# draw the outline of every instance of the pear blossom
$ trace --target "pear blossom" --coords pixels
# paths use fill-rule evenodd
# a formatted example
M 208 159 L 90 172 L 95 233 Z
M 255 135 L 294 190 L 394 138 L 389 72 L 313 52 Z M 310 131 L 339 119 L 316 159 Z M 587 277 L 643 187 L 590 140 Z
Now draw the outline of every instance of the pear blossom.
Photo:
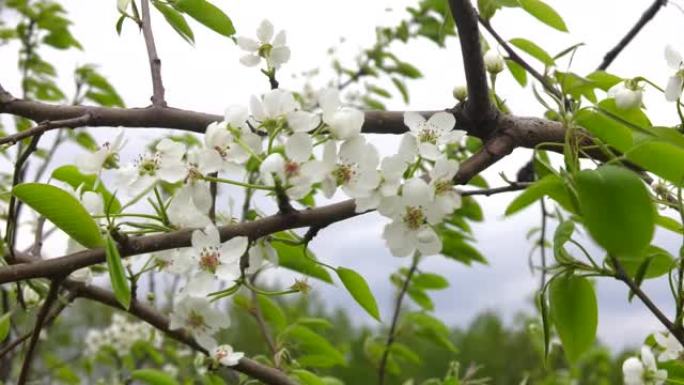
M 490 49 L 485 53 L 484 58 L 484 62 L 486 70 L 491 74 L 495 75 L 503 71 L 504 67 L 504 59 L 496 50 Z
M 167 211 L 169 221 L 174 225 L 180 228 L 190 228 L 205 227 L 211 223 L 208 213 L 211 206 L 211 195 L 208 183 L 203 181 L 198 181 L 192 184 L 186 184 L 177 191 L 169 204 Z
M 435 207 L 444 215 L 449 215 L 455 210 L 461 207 L 461 197 L 456 191 L 453 186 L 453 179 L 459 169 L 459 165 L 457 161 L 452 159 L 448 159 L 445 157 L 440 157 L 435 163 L 434 167 L 430 171 L 430 186 L 433 190 L 435 202 Z
M 22 286 L 22 295 L 24 302 L 26 306 L 31 307 L 36 306 L 40 304 L 42 299 L 39 293 L 37 292 L 27 284 Z
M 277 69 L 289 60 L 291 53 L 289 47 L 286 46 L 286 35 L 285 31 L 281 31 L 273 37 L 274 33 L 274 28 L 271 22 L 267 20 L 263 20 L 259 26 L 256 34 L 258 40 L 242 36 L 238 37 L 237 42 L 239 47 L 243 50 L 249 53 L 240 58 L 240 62 L 244 65 L 250 67 L 257 66 L 263 57 L 266 61 L 267 65 L 270 70 L 272 68 Z
M 658 347 L 663 349 L 661 353 L 657 356 L 659 361 L 666 361 L 679 359 L 683 356 L 684 352 L 684 348 L 682 345 L 672 333 L 664 333 L 658 332 L 653 335 Z
M 631 79 L 616 84 L 608 90 L 608 96 L 614 98 L 617 107 L 624 110 L 642 107 L 643 89 L 638 83 Z
M 661 385 L 667 380 L 667 371 L 663 369 L 657 369 L 655 358 L 650 348 L 644 345 L 641 349 L 641 359 L 635 357 L 631 357 L 624 361 L 622 368 L 623 369 L 624 383 L 626 385 Z
M 230 319 L 228 315 L 212 307 L 210 303 L 207 299 L 200 297 L 182 296 L 174 305 L 174 309 L 169 318 L 169 329 L 173 330 L 184 329 L 188 331 L 200 345 L 206 349 L 212 349 L 218 345 L 212 336 L 219 330 L 230 326 Z
M 249 266 L 246 270 L 246 274 L 253 274 L 263 266 L 267 261 L 277 265 L 278 263 L 278 256 L 276 251 L 270 243 L 264 237 L 255 242 L 250 248 L 248 252 L 249 258 Z
M 468 92 L 467 89 L 468 88 L 464 85 L 459 85 L 453 88 L 452 94 L 456 100 L 457 99 L 459 102 L 463 102 L 466 100 Z
M 665 56 L 668 66 L 676 72 L 669 78 L 665 91 L 665 96 L 667 101 L 677 101 L 681 95 L 684 84 L 684 62 L 680 53 L 672 47 L 668 45 L 665 49 Z
M 84 154 L 76 158 L 75 163 L 80 171 L 85 174 L 99 174 L 103 168 L 114 168 L 118 167 L 118 155 L 124 143 L 124 133 L 122 129 L 120 129 L 112 142 L 104 142 L 95 152 Z
M 365 118 L 363 112 L 354 108 L 342 106 L 338 90 L 334 88 L 330 88 L 320 91 L 318 101 L 323 113 L 323 121 L 329 128 L 332 134 L 336 139 L 343 140 L 349 139 L 360 134 Z
M 359 135 L 345 141 L 341 144 L 338 153 L 336 141 L 326 141 L 323 152 L 323 166 L 325 175 L 321 186 L 324 194 L 327 198 L 331 198 L 339 185 L 347 195 L 353 198 L 367 197 L 377 188 L 380 182 L 380 174 L 377 170 L 379 156 L 376 148 L 371 144 L 366 142 L 365 138 Z
M 378 208 L 384 198 L 389 197 L 396 196 L 401 185 L 402 177 L 409 164 L 405 161 L 405 157 L 400 154 L 396 154 L 389 157 L 383 158 L 380 168 L 380 176 L 381 180 L 379 185 L 371 194 L 366 197 L 359 197 L 355 199 L 355 210 L 359 213 Z
M 205 131 L 203 147 L 198 153 L 197 162 L 198 170 L 204 174 L 216 172 L 236 172 L 240 169 L 236 166 L 245 163 L 253 152 L 257 154 L 261 152 L 262 139 L 257 135 L 251 132 L 246 122 L 248 118 L 248 112 L 246 108 L 241 106 L 231 106 L 226 111 L 224 121 L 210 123 Z
M 211 349 L 211 356 L 215 361 L 224 366 L 234 366 L 238 364 L 240 360 L 244 357 L 244 353 L 240 352 L 235 352 L 231 345 L 224 344 Z
M 162 271 L 177 275 L 185 274 L 190 270 L 192 261 L 185 252 L 180 249 L 171 249 L 157 252 L 153 255 L 155 259 L 155 265 Z
M 215 226 L 211 225 L 201 230 L 195 230 L 192 234 L 192 246 L 187 252 L 190 258 L 193 272 L 185 288 L 185 292 L 191 296 L 202 296 L 211 292 L 215 283 L 219 280 L 227 281 L 236 279 L 239 275 L 239 259 L 247 250 L 249 242 L 247 238 L 242 236 L 235 237 L 221 244 L 218 231 Z
M 273 175 L 277 176 L 280 183 L 284 184 L 288 196 L 292 199 L 300 199 L 306 196 L 311 190 L 313 184 L 322 181 L 325 168 L 319 160 L 311 159 L 313 146 L 311 136 L 305 133 L 298 132 L 287 138 L 285 145 L 285 152 L 286 158 L 278 153 L 273 153 L 263 161 L 259 169 L 262 175 L 262 179 L 268 184 L 274 185 Z
M 119 169 L 118 178 L 119 183 L 129 188 L 133 191 L 139 191 L 161 180 L 171 183 L 175 183 L 183 179 L 187 174 L 187 169 L 185 164 L 182 159 L 185 154 L 186 147 L 181 143 L 176 142 L 168 138 L 164 138 L 157 144 L 155 153 L 149 153 L 141 154 L 133 164 Z
M 413 135 L 417 140 L 418 152 L 421 157 L 430 160 L 435 160 L 440 156 L 441 152 L 439 146 L 449 144 L 457 143 L 467 134 L 462 130 L 453 130 L 456 122 L 454 116 L 447 112 L 439 112 L 434 114 L 426 121 L 424 117 L 418 113 L 409 111 L 404 113 L 404 122 L 410 131 L 407 135 Z
M 437 254 L 441 251 L 442 243 L 440 238 L 431 226 L 440 222 L 443 218 L 443 213 L 435 206 L 433 191 L 427 183 L 420 178 L 412 178 L 404 184 L 401 195 L 384 200 L 382 205 L 378 209 L 380 213 L 393 219 L 393 221 L 384 227 L 383 236 L 394 256 L 407 256 L 417 251 L 424 255 L 432 255 Z

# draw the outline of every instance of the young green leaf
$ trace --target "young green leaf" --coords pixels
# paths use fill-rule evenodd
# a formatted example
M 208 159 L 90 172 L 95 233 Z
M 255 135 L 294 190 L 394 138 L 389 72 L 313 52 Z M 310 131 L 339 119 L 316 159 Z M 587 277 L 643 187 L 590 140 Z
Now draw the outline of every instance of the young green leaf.
M 528 206 L 547 195 L 559 203 L 563 208 L 568 209 L 572 207 L 571 200 L 561 178 L 555 175 L 551 174 L 546 176 L 527 188 L 510 203 L 506 210 L 505 215 L 511 215 L 518 212 Z
M 525 69 L 513 60 L 505 60 L 506 65 L 508 69 L 511 73 L 515 80 L 523 87 L 525 87 L 527 83 L 527 73 Z
M 278 241 L 274 241 L 272 245 L 278 256 L 279 266 L 316 278 L 328 283 L 333 283 L 332 279 L 327 270 L 315 262 L 315 257 L 311 251 L 307 251 L 309 257 L 305 256 L 304 251 L 304 245 L 294 245 Z M 275 234 L 276 237 L 294 241 L 296 239 L 287 232 L 280 232 Z
M 96 191 L 103 197 L 105 205 L 105 209 L 109 208 L 110 213 L 118 213 L 121 209 L 121 205 L 118 199 L 106 189 L 103 183 L 96 183 L 99 178 L 95 175 L 87 175 L 80 172 L 76 166 L 72 165 L 64 165 L 54 170 L 52 174 L 52 178 L 69 184 L 71 186 L 76 189 L 80 186 L 85 190 Z
M 598 310 L 594 288 L 588 279 L 575 276 L 561 276 L 554 279 L 550 284 L 549 290 L 550 308 L 550 315 L 558 333 L 569 361 L 575 363 L 580 355 L 589 349 L 594 344 L 598 321 Z
M 529 40 L 522 38 L 515 38 L 510 40 L 510 43 L 543 63 L 548 66 L 552 66 L 554 62 L 553 58 L 543 49 L 533 42 Z
M 360 305 L 374 318 L 380 322 L 380 315 L 376 301 L 368 285 L 363 277 L 353 270 L 342 267 L 338 267 L 336 270 L 338 276 L 345 287 L 355 300 Z
M 125 309 L 129 308 L 131 300 L 131 292 L 118 249 L 114 240 L 108 233 L 106 239 L 106 245 L 105 249 L 106 253 L 106 257 L 111 285 L 117 300 Z
M 202 24 L 220 34 L 228 37 L 234 34 L 235 30 L 231 19 L 222 11 L 219 8 L 205 0 L 180 0 L 175 3 L 177 8 Z
M 8 336 L 10 331 L 11 322 L 11 318 L 12 312 L 8 312 L 0 317 L 0 342 L 4 341 Z
M 682 148 L 666 142 L 651 140 L 637 145 L 626 153 L 627 158 L 631 161 L 649 171 L 677 185 L 682 185 L 684 181 L 684 150 Z
M 649 245 L 654 233 L 656 211 L 647 189 L 639 177 L 634 173 L 623 168 L 608 165 L 595 170 L 585 170 L 578 173 L 575 179 L 577 187 L 579 204 L 582 212 L 585 226 L 595 241 L 609 253 L 618 257 L 639 254 Z
M 50 221 L 61 230 L 85 247 L 92 248 L 102 246 L 103 242 L 99 227 L 95 221 L 77 199 L 67 192 L 52 185 L 37 183 L 24 183 L 14 187 L 13 194 L 19 199 Z
M 171 27 L 185 40 L 189 43 L 194 43 L 194 35 L 192 30 L 182 15 L 174 9 L 160 1 L 155 0 L 153 3 L 154 5 L 162 14 Z
M 170 375 L 164 372 L 158 370 L 152 369 L 139 369 L 131 372 L 131 378 L 139 381 L 145 384 L 152 385 L 178 385 L 179 383 Z
M 447 279 L 442 276 L 438 274 L 430 273 L 421 273 L 415 275 L 412 280 L 411 284 L 422 289 L 429 290 L 440 290 L 445 289 L 449 287 L 449 283 Z
M 519 0 L 521 7 L 531 15 L 551 27 L 563 32 L 567 32 L 568 30 L 566 25 L 562 18 L 552 7 L 540 0 Z

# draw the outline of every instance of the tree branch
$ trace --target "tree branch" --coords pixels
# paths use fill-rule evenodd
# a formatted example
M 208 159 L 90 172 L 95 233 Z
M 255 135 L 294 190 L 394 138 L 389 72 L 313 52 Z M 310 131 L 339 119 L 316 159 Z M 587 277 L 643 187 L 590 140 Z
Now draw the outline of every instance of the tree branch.
M 30 371 L 32 361 L 36 346 L 39 339 L 40 333 L 52 305 L 57 298 L 63 277 L 58 277 L 52 280 L 49 291 L 39 312 L 36 317 L 35 325 L 25 356 L 17 384 L 22 385 L 26 384 Z
M 70 280 L 65 280 L 65 287 L 76 292 L 79 297 L 97 301 L 110 307 L 125 311 L 153 326 L 170 337 L 188 346 L 197 351 L 207 354 L 208 352 L 202 347 L 187 333 L 183 330 L 173 330 L 169 329 L 169 320 L 154 308 L 144 303 L 133 299 L 128 310 L 124 310 L 111 292 L 95 286 L 86 285 L 82 283 Z M 297 385 L 296 382 L 287 377 L 285 373 L 273 368 L 265 366 L 248 358 L 242 358 L 237 365 L 230 368 L 241 372 L 266 384 L 275 385 Z
M 468 97 L 465 103 L 466 116 L 474 123 L 480 133 L 487 134 L 487 123 L 496 119 L 497 112 L 490 100 L 482 49 L 481 47 L 477 13 L 471 4 L 469 0 L 449 0 L 450 9 L 458 31 L 468 91 Z
M 151 99 L 154 106 L 161 107 L 165 107 L 166 105 L 164 94 L 164 88 L 161 75 L 161 61 L 158 56 L 156 49 L 152 28 L 149 7 L 149 0 L 141 0 L 142 20 L 142 29 L 148 56 L 151 74 L 153 90 L 153 95 Z
M 52 121 L 47 120 L 27 130 L 18 132 L 15 134 L 0 138 L 0 145 L 7 144 L 14 144 L 20 140 L 34 136 L 41 135 L 47 131 L 62 128 L 74 128 L 86 126 L 90 119 L 90 115 L 86 113 L 87 114 L 77 117 Z
M 667 0 L 655 0 L 651 6 L 645 11 L 637 22 L 618 43 L 616 46 L 606 53 L 602 62 L 597 69 L 600 70 L 606 70 L 608 67 L 621 52 L 641 30 L 650 20 L 654 18 L 658 11 L 667 4 Z

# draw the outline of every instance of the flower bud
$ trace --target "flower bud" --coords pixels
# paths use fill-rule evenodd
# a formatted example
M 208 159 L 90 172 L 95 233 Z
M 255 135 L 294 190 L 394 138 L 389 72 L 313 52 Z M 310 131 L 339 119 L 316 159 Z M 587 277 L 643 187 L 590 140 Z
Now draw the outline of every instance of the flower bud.
M 503 71 L 504 67 L 504 59 L 499 53 L 494 50 L 490 49 L 484 56 L 484 61 L 486 70 L 490 73 L 494 75 L 499 73 Z
M 468 92 L 466 86 L 462 85 L 459 85 L 453 88 L 453 95 L 455 99 L 456 99 L 460 102 L 464 102 L 467 97 Z

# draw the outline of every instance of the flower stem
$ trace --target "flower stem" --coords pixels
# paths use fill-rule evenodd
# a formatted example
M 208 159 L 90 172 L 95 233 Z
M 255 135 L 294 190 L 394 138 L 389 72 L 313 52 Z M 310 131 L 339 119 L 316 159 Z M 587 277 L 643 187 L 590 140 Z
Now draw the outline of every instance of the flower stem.
M 247 183 L 216 177 L 204 176 L 203 179 L 207 181 L 234 185 L 246 188 L 257 189 L 262 190 L 273 191 L 275 188 L 271 186 L 267 186 Z

